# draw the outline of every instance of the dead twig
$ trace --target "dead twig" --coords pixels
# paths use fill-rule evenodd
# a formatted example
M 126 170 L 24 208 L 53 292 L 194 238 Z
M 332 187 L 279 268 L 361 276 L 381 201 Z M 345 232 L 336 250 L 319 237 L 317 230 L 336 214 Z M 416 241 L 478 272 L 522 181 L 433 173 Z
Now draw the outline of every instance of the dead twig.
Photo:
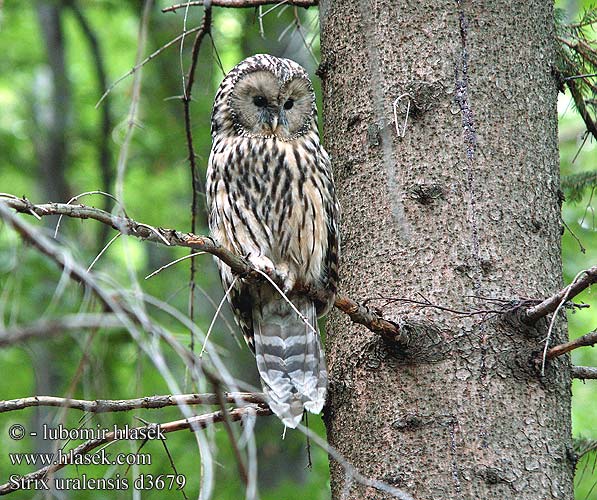
M 199 206 L 199 197 L 205 193 L 205 189 L 197 168 L 196 159 L 192 136 L 191 115 L 190 104 L 192 99 L 191 95 L 194 82 L 199 53 L 203 40 L 206 35 L 210 35 L 212 14 L 210 2 L 204 2 L 205 7 L 202 22 L 199 30 L 196 35 L 193 45 L 191 59 L 191 63 L 186 80 L 186 84 L 182 98 L 184 115 L 185 131 L 191 177 L 192 189 L 191 218 L 191 232 L 196 233 Z M 195 277 L 196 271 L 195 258 L 191 258 L 190 277 L 189 317 L 194 321 L 195 292 Z M 190 349 L 194 353 L 195 339 L 191 330 Z
M 238 404 L 244 403 L 257 404 L 265 403 L 265 397 L 260 393 L 243 392 L 235 393 L 222 392 L 220 397 L 215 393 L 170 395 L 157 395 L 125 400 L 86 400 L 49 396 L 35 396 L 10 400 L 0 401 L 0 413 L 19 410 L 31 407 L 57 407 L 74 409 L 92 413 L 104 413 L 129 411 L 135 409 L 158 409 L 170 406 L 195 405 L 220 405 L 222 400 L 227 403 Z
M 271 5 L 281 3 L 280 0 L 211 0 L 211 6 L 214 6 L 228 8 L 253 8 L 267 5 Z M 175 12 L 180 9 L 183 9 L 189 6 L 204 6 L 204 1 L 200 0 L 198 1 L 191 1 L 170 6 L 162 9 L 162 12 Z M 299 7 L 310 7 L 318 5 L 318 0 L 287 0 L 283 3 Z
M 74 330 L 104 328 L 115 328 L 122 327 L 122 323 L 115 314 L 80 314 L 67 315 L 54 319 L 42 319 L 31 324 L 11 327 L 10 329 L 4 330 L 0 329 L 0 348 L 16 345 L 34 339 L 46 339 L 63 334 L 68 330 Z
M 560 356 L 580 347 L 591 346 L 597 344 L 597 329 L 584 335 L 576 339 L 566 343 L 555 346 L 551 348 L 547 351 L 546 358 L 551 359 Z
M 581 380 L 590 379 L 597 379 L 597 367 L 577 366 L 573 366 L 571 370 L 571 374 L 572 378 L 581 379 Z

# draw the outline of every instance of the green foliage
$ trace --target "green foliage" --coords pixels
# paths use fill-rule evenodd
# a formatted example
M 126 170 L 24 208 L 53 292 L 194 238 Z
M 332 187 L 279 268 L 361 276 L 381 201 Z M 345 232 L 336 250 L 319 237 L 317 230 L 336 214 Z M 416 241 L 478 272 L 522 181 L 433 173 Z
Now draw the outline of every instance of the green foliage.
M 574 203 L 576 202 L 580 202 L 589 188 L 592 192 L 597 186 L 597 171 L 588 171 L 562 177 L 561 184 L 562 188 L 565 192 L 567 201 Z

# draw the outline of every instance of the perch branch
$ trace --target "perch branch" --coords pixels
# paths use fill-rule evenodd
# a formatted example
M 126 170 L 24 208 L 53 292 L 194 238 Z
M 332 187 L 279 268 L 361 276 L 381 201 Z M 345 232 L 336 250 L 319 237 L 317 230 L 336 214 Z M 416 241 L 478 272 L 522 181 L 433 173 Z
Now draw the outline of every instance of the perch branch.
M 597 329 L 584 335 L 572 341 L 562 344 L 553 347 L 548 350 L 546 355 L 547 359 L 552 359 L 556 357 L 560 356 L 580 347 L 591 346 L 595 345 L 597 342 Z
M 524 315 L 524 321 L 531 324 L 548 315 L 556 310 L 563 299 L 570 300 L 579 294 L 593 284 L 597 282 L 597 265 L 585 270 L 581 277 L 554 295 L 538 304 L 527 309 Z
M 221 403 L 217 393 L 206 393 L 204 394 L 160 395 L 124 400 L 84 400 L 50 396 L 35 396 L 10 400 L 0 401 L 0 413 L 19 410 L 31 407 L 58 407 L 69 408 L 94 413 L 122 412 L 137 409 L 157 409 L 170 406 L 187 405 L 217 405 Z M 241 402 L 257 404 L 264 403 L 265 399 L 261 393 L 232 393 L 222 392 L 222 398 L 224 402 L 237 404 Z
M 213 6 L 228 8 L 252 8 L 261 6 L 279 4 L 290 5 L 300 7 L 309 7 L 318 5 L 318 0 L 235 0 L 213 0 L 209 3 Z M 170 6 L 162 9 L 162 12 L 175 12 L 188 6 L 204 6 L 204 1 L 191 1 Z
M 93 219 L 108 225 L 121 233 L 156 243 L 192 248 L 196 251 L 203 251 L 213 255 L 229 265 L 235 274 L 244 278 L 257 280 L 261 278 L 259 274 L 244 258 L 233 253 L 221 246 L 209 237 L 180 232 L 172 229 L 156 228 L 136 221 L 127 217 L 118 217 L 100 209 L 82 205 L 72 205 L 53 203 L 34 205 L 28 199 L 5 198 L 0 203 L 0 208 L 3 203 L 18 212 L 31 215 L 35 214 L 40 217 L 52 215 L 62 215 L 82 219 Z M 371 331 L 380 335 L 390 342 L 401 344 L 405 343 L 403 337 L 405 333 L 401 331 L 399 325 L 382 317 L 365 306 L 346 297 L 338 296 L 335 301 L 334 306 L 349 316 L 353 322 L 364 325 Z M 325 291 L 316 291 L 307 287 L 299 287 L 299 290 L 316 300 L 325 301 Z
M 102 445 L 119 440 L 115 432 L 109 432 L 104 438 L 87 441 L 63 454 L 61 462 L 44 467 L 22 477 L 20 482 L 16 485 L 11 482 L 0 485 L 0 496 L 18 490 L 18 484 L 27 484 L 28 481 L 45 478 L 49 474 L 59 470 L 75 461 L 77 456 L 85 455 Z M 224 421 L 224 414 L 220 411 L 175 421 L 159 424 L 159 428 L 163 434 L 188 429 L 193 432 L 206 427 L 211 424 L 218 423 Z M 271 409 L 258 406 L 247 406 L 228 411 L 228 418 L 232 421 L 238 421 L 249 415 L 263 416 L 272 414 Z M 141 426 L 129 430 L 129 436 L 142 435 L 141 430 L 145 430 L 149 426 Z
M 572 378 L 581 379 L 581 380 L 590 379 L 597 379 L 597 368 L 593 367 L 583 366 L 573 366 L 571 373 Z

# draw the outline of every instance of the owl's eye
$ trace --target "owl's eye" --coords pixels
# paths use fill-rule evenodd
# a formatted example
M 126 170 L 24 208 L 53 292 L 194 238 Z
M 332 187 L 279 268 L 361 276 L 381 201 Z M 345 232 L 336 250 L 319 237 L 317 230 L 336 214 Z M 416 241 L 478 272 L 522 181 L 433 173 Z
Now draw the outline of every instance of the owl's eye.
M 263 96 L 255 96 L 253 99 L 253 103 L 258 107 L 263 107 L 267 106 L 268 102 L 266 98 Z
M 288 99 L 284 104 L 284 106 L 283 106 L 285 110 L 289 110 L 293 107 L 294 103 L 294 100 L 292 99 Z

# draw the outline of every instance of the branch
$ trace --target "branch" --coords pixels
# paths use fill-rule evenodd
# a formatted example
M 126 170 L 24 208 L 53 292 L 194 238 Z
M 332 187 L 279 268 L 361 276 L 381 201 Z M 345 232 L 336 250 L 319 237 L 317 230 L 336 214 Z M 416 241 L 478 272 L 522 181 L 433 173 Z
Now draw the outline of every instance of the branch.
M 122 412 L 137 409 L 157 409 L 172 406 L 195 405 L 201 404 L 208 405 L 216 405 L 221 403 L 216 393 L 206 393 L 204 394 L 160 395 L 124 400 L 83 400 L 49 396 L 36 396 L 10 400 L 0 401 L 0 413 L 19 410 L 30 407 L 56 407 L 69 408 L 94 413 Z M 222 393 L 224 402 L 237 404 L 241 402 L 257 404 L 265 403 L 265 399 L 261 393 Z
M 382 336 L 386 340 L 395 343 L 400 344 L 404 343 L 403 332 L 398 324 L 384 318 L 372 311 L 366 306 L 358 303 L 347 297 L 338 296 L 334 302 L 334 306 L 348 315 L 353 322 L 366 326 L 369 330 Z
M 551 359 L 560 356 L 569 352 L 575 349 L 586 346 L 594 346 L 597 342 L 597 330 L 584 335 L 572 341 L 559 345 L 553 347 L 548 350 L 546 357 L 547 359 Z
M 237 0 L 213 0 L 209 3 L 213 6 L 228 8 L 252 8 L 261 6 L 278 4 L 289 5 L 307 8 L 318 5 L 318 0 Z M 180 9 L 186 8 L 188 6 L 204 6 L 205 2 L 202 0 L 200 1 L 192 1 L 175 5 L 162 9 L 162 12 L 174 12 Z
M 76 461 L 79 456 L 84 455 L 104 444 L 120 440 L 115 432 L 111 432 L 101 439 L 89 440 L 61 455 L 62 459 L 60 463 L 50 465 L 22 477 L 18 483 L 10 482 L 0 485 L 0 495 L 8 494 L 19 489 L 17 486 L 21 484 L 30 484 L 36 479 L 46 478 L 49 474 L 59 470 Z M 207 414 L 156 425 L 163 434 L 188 429 L 193 432 L 224 420 L 223 412 L 219 411 Z M 252 415 L 259 416 L 272 415 L 271 409 L 258 406 L 247 406 L 240 408 L 236 408 L 228 412 L 228 418 L 232 421 L 240 421 L 243 417 Z M 141 426 L 130 429 L 128 433 L 122 433 L 132 437 L 138 435 L 140 440 L 148 426 Z
M 258 280 L 262 277 L 244 258 L 229 251 L 217 243 L 208 236 L 195 235 L 191 233 L 184 233 L 171 229 L 153 227 L 136 221 L 127 217 L 118 217 L 100 209 L 82 205 L 72 205 L 57 203 L 52 203 L 35 205 L 25 198 L 8 198 L 0 201 L 0 207 L 4 204 L 20 213 L 39 216 L 62 215 L 82 219 L 93 219 L 108 225 L 120 232 L 140 239 L 171 246 L 186 247 L 212 254 L 228 265 L 235 274 L 249 280 Z M 334 304 L 339 310 L 349 315 L 353 322 L 364 325 L 371 331 L 380 335 L 389 342 L 400 345 L 406 345 L 406 333 L 402 331 L 399 325 L 382 317 L 365 306 L 346 297 L 338 296 Z M 315 300 L 325 301 L 325 291 L 317 291 L 307 287 L 298 286 L 297 289 Z
M 105 328 L 116 328 L 122 326 L 122 322 L 113 314 L 73 314 L 54 319 L 42 319 L 29 325 L 17 326 L 4 330 L 0 329 L 0 348 L 21 343 L 34 338 L 41 338 L 45 339 L 62 334 L 65 330 L 69 330 Z
M 194 82 L 199 53 L 202 42 L 206 35 L 210 35 L 212 14 L 210 2 L 204 2 L 205 6 L 204 13 L 200 29 L 197 33 L 193 45 L 191 59 L 191 63 L 188 74 L 186 84 L 182 98 L 184 115 L 185 131 L 191 177 L 192 187 L 191 220 L 191 232 L 195 233 L 197 225 L 197 221 L 199 206 L 199 196 L 205 194 L 205 187 L 199 175 L 196 163 L 196 154 L 194 148 L 192 136 L 191 115 L 190 105 L 192 98 L 191 94 Z M 190 281 L 189 314 L 191 321 L 194 321 L 195 300 L 195 289 L 196 259 L 191 257 L 190 270 Z M 190 338 L 190 350 L 194 353 L 195 337 L 191 329 Z
M 101 125 L 98 140 L 98 163 L 104 191 L 110 191 L 113 178 L 113 173 L 111 165 L 111 155 L 110 150 L 111 138 L 111 134 L 113 126 L 112 121 L 111 100 L 106 98 L 101 111 Z M 107 79 L 103 53 L 97 36 L 78 4 L 75 0 L 68 0 L 67 3 L 73 13 L 75 18 L 79 24 L 84 35 L 87 39 L 94 64 L 98 86 L 100 93 L 107 88 Z M 99 241 L 105 243 L 107 239 L 107 231 L 102 231 L 101 236 Z M 104 208 L 107 209 L 109 200 L 105 199 Z
M 572 378 L 581 379 L 581 380 L 590 379 L 597 379 L 597 368 L 593 367 L 581 366 L 573 366 L 571 372 Z
M 175 230 L 163 228 L 155 228 L 126 217 L 115 216 L 103 210 L 83 205 L 71 205 L 60 203 L 53 203 L 34 205 L 26 199 L 10 199 L 0 201 L 20 213 L 34 213 L 41 217 L 52 215 L 63 215 L 74 218 L 85 219 L 92 219 L 108 225 L 114 229 L 124 234 L 148 241 L 167 245 L 191 248 L 209 253 L 217 257 L 230 266 L 233 272 L 244 277 L 251 277 L 259 280 L 259 276 L 245 259 L 230 252 L 215 242 L 209 236 L 200 236 L 189 233 L 183 233 Z
M 570 91 L 577 109 L 577 110 L 586 126 L 587 131 L 590 132 L 594 139 L 597 139 L 597 126 L 593 120 L 586 106 L 585 99 L 582 94 L 574 80 L 567 80 L 566 83 Z
M 569 301 L 593 284 L 597 282 L 597 265 L 585 270 L 581 277 L 551 297 L 536 305 L 527 309 L 524 315 L 523 321 L 530 324 L 537 322 L 541 318 L 555 311 L 564 298 Z

